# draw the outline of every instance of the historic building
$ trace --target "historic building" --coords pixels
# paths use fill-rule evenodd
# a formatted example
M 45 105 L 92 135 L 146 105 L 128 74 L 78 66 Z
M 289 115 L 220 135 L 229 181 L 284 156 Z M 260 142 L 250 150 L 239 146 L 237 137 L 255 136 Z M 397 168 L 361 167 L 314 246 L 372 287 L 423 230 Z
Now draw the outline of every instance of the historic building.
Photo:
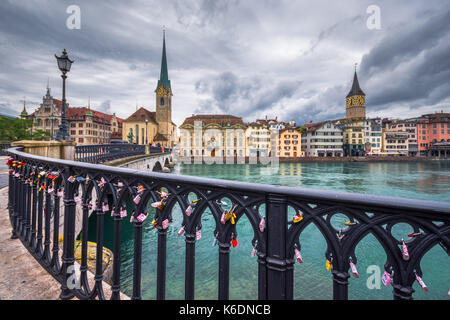
M 230 115 L 193 115 L 190 117 L 186 118 L 180 128 L 180 141 L 179 148 L 180 156 L 188 157 L 189 156 L 207 156 L 216 157 L 214 156 L 230 157 L 239 156 L 244 157 L 246 154 L 246 141 L 245 132 L 247 128 L 242 118 Z
M 245 155 L 248 157 L 267 157 L 271 155 L 271 132 L 268 128 L 269 123 L 263 122 L 263 124 L 261 120 L 247 124 L 247 129 L 245 130 L 246 144 L 246 150 Z
M 441 113 L 438 113 L 422 115 L 418 120 L 417 130 L 418 132 L 418 148 L 421 156 L 433 155 L 436 156 L 443 156 L 450 157 L 450 113 L 439 112 Z
M 383 130 L 382 125 L 382 119 L 378 118 L 373 119 L 366 119 L 364 123 L 365 148 L 368 155 L 381 155 L 382 149 L 382 134 Z
M 310 123 L 305 125 L 306 129 L 301 135 L 301 146 L 305 156 L 310 157 L 343 157 L 343 135 L 341 127 L 337 123 L 337 121 L 325 121 L 318 123 Z
M 355 69 L 353 83 L 351 89 L 346 97 L 346 119 L 339 119 L 339 124 L 343 132 L 343 145 L 344 155 L 349 156 L 365 156 L 365 124 L 366 112 L 365 105 L 366 101 L 365 98 L 366 96 L 360 87 L 356 71 Z
M 301 138 L 302 136 L 301 132 L 297 129 L 293 127 L 288 127 L 279 131 L 279 139 L 277 156 L 282 158 L 285 157 L 297 158 L 298 157 L 304 157 L 305 153 L 302 149 L 302 142 Z
M 417 156 L 419 151 L 418 142 L 418 129 L 417 131 L 418 119 L 416 118 L 411 119 L 397 120 L 393 120 L 386 124 L 386 130 L 393 132 L 406 132 L 408 136 L 407 142 L 408 144 L 408 156 Z
M 383 148 L 382 150 L 383 154 L 393 156 L 391 155 L 398 156 L 408 156 L 408 132 L 392 131 L 387 130 L 383 132 Z
M 167 147 L 172 148 L 177 141 L 177 126 L 172 120 L 172 99 L 173 93 L 168 74 L 165 39 L 165 31 L 163 31 L 163 43 L 161 67 L 160 77 L 155 90 L 156 96 L 156 112 L 151 112 L 143 108 L 141 108 L 134 113 L 123 122 L 123 140 L 127 140 L 139 144 L 158 144 Z
M 75 108 L 69 106 L 69 103 L 66 103 L 66 116 L 70 138 L 79 145 L 100 144 L 105 144 L 110 142 L 111 138 L 120 138 L 122 135 L 121 129 L 123 120 L 114 114 L 112 115 L 90 109 L 90 102 L 88 102 L 88 106 Z M 47 90 L 42 102 L 38 108 L 32 113 L 28 115 L 25 109 L 21 112 L 21 117 L 33 120 L 33 130 L 43 130 L 49 132 L 51 137 L 56 138 L 56 134 L 59 129 L 59 125 L 61 121 L 62 104 L 61 100 L 54 99 L 51 94 L 48 85 Z

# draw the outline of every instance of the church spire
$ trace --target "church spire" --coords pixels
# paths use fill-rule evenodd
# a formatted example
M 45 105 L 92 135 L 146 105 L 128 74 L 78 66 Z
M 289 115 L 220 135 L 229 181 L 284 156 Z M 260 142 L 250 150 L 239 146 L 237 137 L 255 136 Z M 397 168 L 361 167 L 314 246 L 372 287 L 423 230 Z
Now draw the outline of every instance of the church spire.
M 158 81 L 157 87 L 157 91 L 161 85 L 169 92 L 171 91 L 171 87 L 170 82 L 168 75 L 167 59 L 166 55 L 165 34 L 165 27 L 163 27 L 163 46 L 162 53 L 161 68 L 160 77 Z
M 359 95 L 365 96 L 365 94 L 360 87 L 357 75 L 356 68 L 356 63 L 355 66 L 355 71 L 354 75 L 353 84 L 351 89 L 346 98 Z
M 25 118 L 29 115 L 28 114 L 26 110 L 26 97 L 24 97 L 24 105 L 23 110 L 20 115 L 21 118 Z

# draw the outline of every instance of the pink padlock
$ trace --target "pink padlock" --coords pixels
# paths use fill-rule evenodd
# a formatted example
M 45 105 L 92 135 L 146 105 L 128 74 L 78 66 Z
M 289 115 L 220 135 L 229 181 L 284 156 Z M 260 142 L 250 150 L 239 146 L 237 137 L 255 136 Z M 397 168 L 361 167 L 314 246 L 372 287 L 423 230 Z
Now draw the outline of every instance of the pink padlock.
M 257 246 L 253 247 L 251 254 L 251 257 L 255 257 L 254 256 L 257 250 L 256 247 Z
M 295 247 L 295 252 L 296 258 L 299 263 L 303 263 L 303 260 L 299 250 L 296 248 Z
M 167 219 L 165 219 L 162 223 L 162 227 L 163 229 L 167 229 L 167 228 L 169 224 L 169 220 Z
M 102 187 L 105 183 L 106 185 L 106 182 L 104 178 L 101 178 L 100 182 L 98 183 L 98 187 Z
M 134 204 L 138 204 L 139 203 L 141 199 L 140 195 L 138 195 L 132 200 L 136 203 Z
M 54 193 L 54 189 L 53 188 L 49 188 L 47 192 L 49 193 L 47 194 L 51 194 Z
M 200 229 L 196 231 L 196 240 L 200 240 L 201 238 L 201 229 Z
M 223 213 L 221 217 L 221 221 L 220 219 L 221 224 L 225 224 L 226 220 L 225 222 L 225 213 Z
M 385 271 L 383 274 L 381 279 L 383 283 L 386 287 L 388 287 L 392 281 L 391 275 Z
M 127 211 L 125 210 L 121 210 L 120 213 L 120 217 L 123 218 L 127 216 Z
M 102 211 L 105 212 L 109 211 L 109 207 L 107 203 L 104 203 L 102 206 Z
M 259 224 L 259 228 L 261 232 L 263 232 L 265 228 L 265 221 L 264 217 L 262 217 L 260 222 Z
M 147 215 L 143 213 L 141 213 L 137 218 L 138 221 L 143 222 L 147 217 Z
M 416 280 L 417 280 L 419 284 L 422 288 L 424 292 L 428 292 L 429 290 L 427 286 L 425 284 L 420 276 L 416 274 Z
M 79 196 L 75 196 L 74 199 L 75 202 L 80 202 L 81 201 L 81 197 Z
M 190 205 L 189 205 L 186 210 L 186 212 L 185 210 L 187 216 L 190 216 L 192 214 L 193 210 L 192 206 Z
M 407 261 L 409 260 L 409 255 L 407 247 L 404 241 L 402 241 L 401 250 L 402 248 L 402 255 L 404 260 Z
M 350 262 L 350 266 L 352 273 L 353 274 L 355 278 L 359 278 L 359 275 L 355 265 L 353 262 Z
M 184 233 L 185 229 L 185 228 L 183 225 L 178 232 L 177 235 L 180 236 Z
M 57 194 L 58 197 L 63 197 L 64 195 L 64 191 L 58 191 Z

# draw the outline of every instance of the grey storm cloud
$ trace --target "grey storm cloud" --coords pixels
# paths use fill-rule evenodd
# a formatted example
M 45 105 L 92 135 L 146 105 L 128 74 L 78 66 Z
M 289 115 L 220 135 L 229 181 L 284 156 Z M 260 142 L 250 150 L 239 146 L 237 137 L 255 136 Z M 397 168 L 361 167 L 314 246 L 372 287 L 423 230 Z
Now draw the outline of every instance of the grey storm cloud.
M 61 78 L 53 55 L 66 48 L 75 62 L 67 80 L 67 98 L 71 106 L 86 106 L 89 96 L 93 108 L 126 118 L 135 110 L 136 102 L 152 111 L 155 107 L 155 89 L 160 70 L 162 43 L 162 27 L 166 26 L 166 39 L 169 73 L 173 89 L 173 121 L 178 124 L 193 113 L 227 113 L 243 117 L 247 122 L 266 115 L 276 116 L 285 121 L 293 119 L 299 123 L 344 117 L 345 113 L 345 97 L 350 89 L 354 62 L 358 63 L 359 81 L 366 95 L 368 115 L 389 117 L 414 116 L 450 108 L 450 5 L 447 0 L 375 1 L 381 7 L 381 30 L 368 30 L 366 8 L 375 2 L 368 0 L 327 1 L 249 0 L 210 0 L 126 1 L 112 0 L 106 1 L 6 0 L 0 2 L 0 113 L 19 114 L 23 107 L 23 97 L 27 96 L 27 108 L 30 112 L 40 104 L 49 77 L 53 96 L 61 99 Z M 66 29 L 67 7 L 72 4 L 79 5 L 81 12 L 81 30 Z

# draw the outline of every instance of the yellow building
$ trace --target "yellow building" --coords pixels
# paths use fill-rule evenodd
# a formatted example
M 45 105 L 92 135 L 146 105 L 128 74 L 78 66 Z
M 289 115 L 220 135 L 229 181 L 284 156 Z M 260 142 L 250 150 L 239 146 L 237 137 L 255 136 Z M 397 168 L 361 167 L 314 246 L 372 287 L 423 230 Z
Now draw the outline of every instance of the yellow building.
M 246 142 L 246 148 L 245 155 L 248 157 L 267 157 L 271 155 L 271 133 L 267 126 L 263 124 L 256 122 L 251 122 L 248 126 L 245 132 Z
M 280 157 L 304 157 L 305 153 L 301 147 L 301 133 L 299 130 L 292 128 L 287 128 L 279 131 L 279 140 L 277 156 Z
M 384 131 L 383 134 L 382 153 L 386 155 L 390 155 L 399 156 L 399 155 L 406 156 L 408 155 L 408 144 L 409 146 L 408 137 L 409 137 L 408 132 L 386 131 Z

